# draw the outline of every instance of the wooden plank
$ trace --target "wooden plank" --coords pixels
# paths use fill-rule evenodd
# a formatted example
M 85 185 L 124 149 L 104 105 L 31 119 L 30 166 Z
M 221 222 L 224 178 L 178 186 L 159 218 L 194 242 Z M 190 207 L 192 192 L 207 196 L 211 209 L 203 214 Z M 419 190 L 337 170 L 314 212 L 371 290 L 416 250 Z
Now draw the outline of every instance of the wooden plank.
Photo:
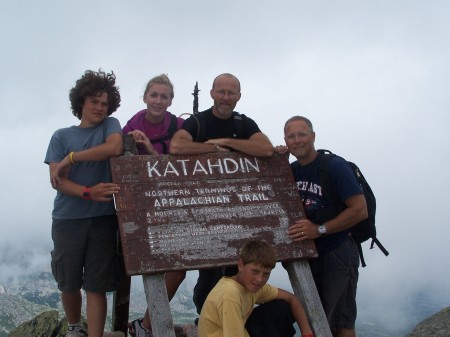
M 131 277 L 126 274 L 124 264 L 120 263 L 120 274 L 121 276 L 113 296 L 112 323 L 113 331 L 123 331 L 126 337 L 128 334 L 129 303 L 130 299 Z M 123 135 L 124 151 L 124 156 L 135 155 L 139 154 L 133 138 L 131 135 Z M 118 255 L 122 263 L 123 261 L 123 252 L 121 244 L 119 240 L 118 245 Z
M 238 249 L 249 239 L 262 239 L 274 245 L 280 261 L 318 257 L 312 240 L 294 244 L 287 234 L 288 225 L 305 216 L 286 155 L 278 155 L 268 158 L 253 157 L 238 153 L 189 156 L 132 156 L 111 158 L 113 182 L 118 183 L 122 189 L 115 197 L 127 274 L 132 275 L 159 273 L 170 270 L 195 269 L 236 264 Z
M 120 280 L 113 295 L 112 325 L 114 331 L 123 331 L 126 337 L 128 333 L 129 304 L 130 300 L 131 277 L 127 275 L 125 271 L 124 264 L 120 262 Z M 118 251 L 119 257 L 123 258 L 122 249 L 119 243 Z
M 154 337 L 175 337 L 175 332 L 171 313 L 166 289 L 164 279 L 164 274 L 157 274 L 155 275 L 143 275 L 143 280 L 151 322 L 152 322 L 152 331 Z
M 331 331 L 317 292 L 308 261 L 294 261 L 292 262 L 287 262 L 285 265 L 287 271 L 295 294 L 300 299 L 304 306 L 312 329 L 313 329 L 315 337 L 332 337 Z

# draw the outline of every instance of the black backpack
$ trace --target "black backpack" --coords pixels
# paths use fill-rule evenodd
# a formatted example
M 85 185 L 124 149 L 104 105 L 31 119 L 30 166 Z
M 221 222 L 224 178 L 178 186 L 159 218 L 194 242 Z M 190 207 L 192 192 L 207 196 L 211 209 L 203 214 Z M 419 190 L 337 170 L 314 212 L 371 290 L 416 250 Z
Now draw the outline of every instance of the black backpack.
M 206 118 L 207 113 L 206 111 L 202 111 L 202 112 L 193 113 L 192 116 L 196 119 L 198 128 L 197 131 L 197 135 L 194 140 L 202 142 L 207 140 L 206 137 Z M 238 112 L 234 111 L 233 112 L 233 117 L 235 124 L 235 129 L 236 133 L 234 136 L 239 139 L 243 138 L 243 134 L 244 134 L 242 118 Z
M 389 253 L 384 247 L 377 238 L 375 222 L 376 206 L 376 198 L 371 188 L 358 167 L 354 162 L 347 161 L 349 164 L 356 179 L 362 188 L 366 201 L 368 213 L 368 218 L 353 226 L 350 231 L 354 240 L 357 245 L 362 267 L 366 267 L 362 249 L 362 242 L 372 239 L 370 249 L 373 249 L 375 243 L 383 253 L 388 257 Z M 320 182 L 326 198 L 327 198 L 341 211 L 346 207 L 339 199 L 337 193 L 331 184 L 328 172 L 330 157 L 335 156 L 330 150 L 317 150 L 319 153 L 319 176 Z
M 172 137 L 177 130 L 178 119 L 175 115 L 171 115 L 171 119 L 169 127 L 166 135 L 155 139 L 149 139 L 152 144 L 159 143 L 162 145 L 163 149 L 163 154 L 167 154 L 168 153 L 168 149 L 166 144 L 165 141 L 172 138 Z

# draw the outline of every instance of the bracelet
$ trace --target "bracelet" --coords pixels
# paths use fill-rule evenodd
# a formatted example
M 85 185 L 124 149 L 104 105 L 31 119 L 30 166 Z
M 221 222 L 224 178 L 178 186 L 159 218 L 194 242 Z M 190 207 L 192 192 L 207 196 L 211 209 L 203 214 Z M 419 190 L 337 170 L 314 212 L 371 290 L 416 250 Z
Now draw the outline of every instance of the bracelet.
M 83 198 L 85 200 L 91 200 L 92 198 L 91 191 L 91 187 L 87 186 L 86 185 L 83 189 L 82 199 Z
M 73 160 L 73 156 L 74 152 L 72 152 L 74 151 L 70 152 L 69 156 L 69 160 L 72 165 L 76 164 L 75 163 L 74 158 Z

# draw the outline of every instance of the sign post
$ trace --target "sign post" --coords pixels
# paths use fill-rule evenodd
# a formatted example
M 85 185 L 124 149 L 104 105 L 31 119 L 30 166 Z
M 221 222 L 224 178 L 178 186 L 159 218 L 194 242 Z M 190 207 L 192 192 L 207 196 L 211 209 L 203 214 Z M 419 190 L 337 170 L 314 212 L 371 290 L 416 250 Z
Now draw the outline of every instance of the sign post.
M 115 196 L 126 274 L 131 275 L 144 275 L 144 282 L 155 336 L 174 336 L 173 327 L 162 275 L 165 271 L 199 269 L 236 264 L 238 253 L 244 242 L 253 239 L 263 240 L 273 245 L 277 251 L 278 261 L 297 261 L 318 257 L 313 240 L 294 243 L 287 234 L 288 227 L 296 220 L 305 218 L 302 205 L 286 156 L 277 154 L 269 158 L 253 157 L 240 153 L 232 152 L 202 155 L 126 156 L 111 158 L 111 169 L 114 182 L 120 185 L 120 192 Z M 170 322 L 166 321 L 161 325 L 154 323 L 165 319 L 170 315 Z

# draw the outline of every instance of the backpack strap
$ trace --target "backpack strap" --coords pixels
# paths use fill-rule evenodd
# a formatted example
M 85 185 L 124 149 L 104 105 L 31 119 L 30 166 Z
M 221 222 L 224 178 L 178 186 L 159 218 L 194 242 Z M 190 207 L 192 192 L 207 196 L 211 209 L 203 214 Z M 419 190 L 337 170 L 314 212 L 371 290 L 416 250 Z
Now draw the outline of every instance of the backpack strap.
M 335 154 L 328 150 L 320 149 L 316 151 L 319 153 L 319 180 L 321 185 L 324 192 L 325 197 L 329 199 L 332 204 L 338 209 L 342 209 L 346 207 L 340 200 L 334 187 L 331 183 L 329 172 L 329 164 L 330 160 Z
M 197 141 L 200 141 L 206 138 L 206 114 L 203 110 L 202 112 L 193 113 L 192 115 L 196 121 L 197 123 L 197 134 L 195 139 L 193 140 Z
M 174 115 L 172 113 L 171 117 L 171 121 L 168 130 L 168 137 L 171 139 L 176 131 L 177 131 L 178 127 L 178 118 Z
M 356 243 L 355 241 L 357 248 L 358 252 L 361 263 L 362 268 L 363 267 L 366 267 L 365 259 L 364 259 L 362 247 L 361 243 Z
M 176 116 L 172 114 L 171 117 L 170 124 L 166 135 L 155 139 L 150 139 L 151 144 L 160 143 L 162 146 L 163 150 L 163 154 L 167 154 L 168 153 L 168 149 L 165 141 L 172 138 L 173 134 L 177 131 L 178 120 Z
M 243 126 L 243 122 L 240 113 L 233 111 L 235 128 L 236 133 L 234 136 L 234 138 L 242 138 L 244 133 Z
M 373 239 L 372 237 L 372 243 L 371 241 L 370 249 L 373 249 L 374 245 L 375 243 L 381 251 L 382 251 L 385 256 L 388 256 L 389 254 L 389 253 L 375 236 Z

